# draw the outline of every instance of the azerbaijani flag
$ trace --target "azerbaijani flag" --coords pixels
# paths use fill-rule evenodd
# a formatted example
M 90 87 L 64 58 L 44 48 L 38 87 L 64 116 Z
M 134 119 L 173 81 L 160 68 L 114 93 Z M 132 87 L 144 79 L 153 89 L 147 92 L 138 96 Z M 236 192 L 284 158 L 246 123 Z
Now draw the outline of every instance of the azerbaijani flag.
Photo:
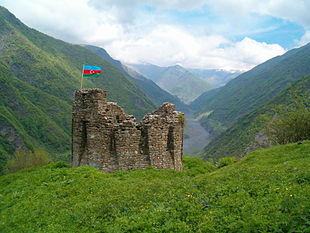
M 95 66 L 83 65 L 83 77 L 95 77 L 99 76 L 101 72 L 101 68 L 97 66 Z

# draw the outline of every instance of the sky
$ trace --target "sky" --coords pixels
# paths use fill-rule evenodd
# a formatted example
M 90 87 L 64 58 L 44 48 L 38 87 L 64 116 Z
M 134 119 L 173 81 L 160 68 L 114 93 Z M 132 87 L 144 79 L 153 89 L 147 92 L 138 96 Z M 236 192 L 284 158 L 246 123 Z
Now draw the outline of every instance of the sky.
M 169 0 L 14 0 L 0 0 L 0 5 L 5 7 L 24 23 L 31 27 L 56 38 L 72 43 L 96 45 L 105 49 L 114 58 L 128 64 L 136 63 L 149 63 L 161 66 L 168 66 L 177 64 L 189 68 L 237 70 L 245 71 L 275 56 L 281 55 L 288 50 L 298 47 L 310 42 L 310 0 Z

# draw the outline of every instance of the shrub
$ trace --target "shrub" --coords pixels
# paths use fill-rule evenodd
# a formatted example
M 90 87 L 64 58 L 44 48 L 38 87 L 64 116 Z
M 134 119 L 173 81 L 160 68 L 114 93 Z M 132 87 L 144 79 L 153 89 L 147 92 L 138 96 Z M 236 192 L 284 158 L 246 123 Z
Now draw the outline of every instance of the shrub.
M 266 126 L 264 130 L 265 135 L 272 144 L 285 144 L 299 141 L 304 140 L 310 140 L 310 111 L 304 106 L 297 109 L 291 109 L 283 108 L 277 111 L 274 117 L 270 119 Z
M 196 158 L 183 158 L 184 164 L 184 168 L 188 175 L 192 176 L 196 176 L 196 175 L 208 173 L 215 170 L 216 169 L 214 165 L 210 162 L 203 161 L 202 159 Z
M 236 162 L 237 161 L 235 157 L 224 157 L 222 158 L 218 161 L 217 166 L 219 168 L 230 165 Z
M 30 151 L 19 151 L 15 153 L 12 159 L 11 159 L 7 162 L 7 166 L 6 173 L 13 173 L 26 168 L 34 168 L 43 166 L 48 164 L 52 162 L 44 150 L 38 149 L 32 152 Z
M 51 163 L 47 166 L 45 167 L 48 168 L 70 168 L 72 167 L 71 164 L 70 164 L 60 161 L 52 163 Z

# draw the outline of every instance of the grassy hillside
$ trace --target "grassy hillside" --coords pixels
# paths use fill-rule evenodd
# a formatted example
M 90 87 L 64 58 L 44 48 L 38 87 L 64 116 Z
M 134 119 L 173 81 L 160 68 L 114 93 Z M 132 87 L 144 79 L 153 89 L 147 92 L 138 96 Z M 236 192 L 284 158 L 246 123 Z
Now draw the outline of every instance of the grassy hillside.
M 240 75 L 229 82 L 216 93 L 210 101 L 207 94 L 206 96 L 206 100 L 199 98 L 191 104 L 195 105 L 195 107 L 199 109 L 197 115 L 209 112 L 213 112 L 202 120 L 206 127 L 213 127 L 225 128 L 230 126 L 238 120 L 242 116 L 254 110 L 264 104 L 283 89 L 289 82 L 293 82 L 306 75 L 310 74 L 310 43 L 300 48 L 294 49 L 281 56 L 272 59 L 258 66 L 247 72 Z
M 202 154 L 205 159 L 210 158 L 215 158 L 217 159 L 221 157 L 232 156 L 240 157 L 246 154 L 246 149 L 249 147 L 255 147 L 255 139 L 260 133 L 262 129 L 266 124 L 266 120 L 262 116 L 263 114 L 272 115 L 274 114 L 274 109 L 281 105 L 293 107 L 296 102 L 303 102 L 310 110 L 310 76 L 308 75 L 294 82 L 289 85 L 269 101 L 265 104 L 253 111 L 240 118 L 236 123 L 214 139 L 205 149 Z
M 112 101 L 117 101 L 129 113 L 140 119 L 148 112 L 152 111 L 156 107 L 153 103 L 141 90 L 136 84 L 131 81 L 115 67 L 101 57 L 83 47 L 66 43 L 43 34 L 26 26 L 4 8 L 0 7 L 0 125 L 0 174 L 7 157 L 12 154 L 15 149 L 42 147 L 54 156 L 70 150 L 71 118 L 71 107 L 73 100 L 73 94 L 80 86 L 81 68 L 83 64 L 96 65 L 102 67 L 104 71 L 101 77 L 85 80 L 85 88 L 98 87 L 109 91 L 108 98 Z
M 4 232 L 135 232 L 289 232 L 308 232 L 310 217 L 309 199 L 310 163 L 309 159 L 310 141 L 305 141 L 302 145 L 290 144 L 253 152 L 239 162 L 214 171 L 210 165 L 201 163 L 197 160 L 186 160 L 187 169 L 183 172 L 164 170 L 138 170 L 110 173 L 102 173 L 93 168 L 85 167 L 69 168 L 60 163 L 53 164 L 39 169 L 28 169 L 13 174 L 0 177 L 0 228 Z

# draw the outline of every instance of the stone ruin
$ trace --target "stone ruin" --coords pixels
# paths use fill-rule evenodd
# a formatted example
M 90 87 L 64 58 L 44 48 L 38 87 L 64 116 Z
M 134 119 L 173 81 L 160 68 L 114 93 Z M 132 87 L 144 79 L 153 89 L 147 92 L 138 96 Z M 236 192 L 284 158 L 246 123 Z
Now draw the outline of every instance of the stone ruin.
M 72 152 L 73 166 L 78 166 L 87 165 L 96 167 L 105 172 L 112 172 L 117 170 L 144 169 L 151 167 L 158 169 L 169 169 L 182 170 L 183 138 L 184 114 L 180 112 L 174 111 L 176 105 L 169 103 L 165 103 L 157 110 L 145 116 L 140 123 L 136 123 L 136 119 L 131 115 L 127 115 L 122 108 L 115 103 L 111 102 L 107 102 L 107 92 L 100 89 L 83 89 L 75 92 L 75 101 L 73 107 L 72 130 Z

